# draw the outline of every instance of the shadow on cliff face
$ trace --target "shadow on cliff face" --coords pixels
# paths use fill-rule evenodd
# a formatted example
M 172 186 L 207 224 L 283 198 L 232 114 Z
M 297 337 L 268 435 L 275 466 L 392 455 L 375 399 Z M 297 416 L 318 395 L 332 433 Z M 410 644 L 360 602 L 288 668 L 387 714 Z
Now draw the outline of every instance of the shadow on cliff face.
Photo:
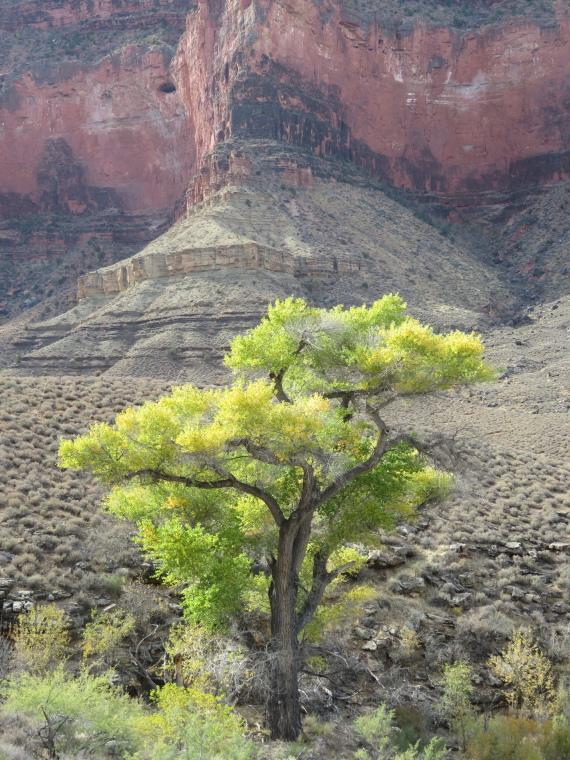
M 528 157 L 515 158 L 504 165 L 474 167 L 467 172 L 458 159 L 457 165 L 441 162 L 430 150 L 429 126 L 417 124 L 415 138 L 406 144 L 400 156 L 391 156 L 374 150 L 362 139 L 356 137 L 349 123 L 354 122 L 336 86 L 316 86 L 302 77 L 298 72 L 262 55 L 261 67 L 263 73 L 250 72 L 237 78 L 231 87 L 231 136 L 243 139 L 279 140 L 309 150 L 319 156 L 330 157 L 362 167 L 375 179 L 413 191 L 419 196 L 433 194 L 441 202 L 450 206 L 475 207 L 509 202 L 509 196 L 525 186 L 530 188 L 537 183 L 570 177 L 570 150 L 540 152 Z M 567 146 L 568 138 L 562 126 L 561 143 Z M 557 125 L 561 116 L 554 108 L 553 120 Z
M 39 194 L 38 212 L 66 212 L 77 213 L 102 211 L 108 208 L 122 209 L 124 206 L 115 188 L 89 186 L 85 183 L 83 166 L 74 159 L 72 149 L 63 138 L 46 140 L 41 161 L 36 171 L 36 177 Z

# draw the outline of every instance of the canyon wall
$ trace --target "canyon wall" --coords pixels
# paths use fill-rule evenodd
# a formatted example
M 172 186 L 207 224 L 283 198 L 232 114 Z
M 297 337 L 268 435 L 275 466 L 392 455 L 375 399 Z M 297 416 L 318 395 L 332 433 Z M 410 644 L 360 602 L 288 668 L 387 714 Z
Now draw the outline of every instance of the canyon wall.
M 186 183 L 195 161 L 188 113 L 174 92 L 165 92 L 170 86 L 165 52 L 158 50 L 146 51 L 131 47 L 92 67 L 76 62 L 40 65 L 0 91 L 0 208 L 5 216 L 59 210 L 77 213 L 114 207 L 135 211 L 172 207 Z
M 5 61 L 0 50 L 0 215 L 9 216 L 57 211 L 76 213 L 114 208 L 137 212 L 171 210 L 196 166 L 191 119 L 169 76 L 169 66 L 176 47 L 162 43 L 155 30 L 168 29 L 175 44 L 183 32 L 190 3 L 185 0 L 68 0 L 18 2 L 0 1 L 0 32 L 12 45 Z M 111 51 L 108 55 L 98 54 L 97 46 Z M 93 49 L 86 52 L 87 40 Z
M 189 17 L 187 34 L 182 38 L 173 66 L 189 110 L 195 114 L 195 145 L 199 155 L 212 149 L 216 142 L 231 136 L 279 139 L 309 147 L 316 153 L 358 163 L 376 177 L 406 188 L 447 196 L 453 203 L 481 202 L 530 182 L 567 177 L 570 171 L 570 17 L 564 14 L 547 26 L 521 21 L 467 33 L 403 24 L 382 27 L 374 16 L 357 17 L 336 4 L 294 1 L 202 0 Z
M 216 143 L 232 137 L 280 140 L 363 166 L 373 176 L 420 193 L 434 194 L 457 206 L 492 202 L 524 184 L 570 176 L 570 17 L 563 13 L 547 25 L 522 21 L 467 32 L 413 23 L 380 21 L 372 12 L 358 16 L 330 0 L 199 0 L 198 5 L 180 0 L 89 0 L 14 3 L 0 2 L 0 29 L 102 29 L 133 24 L 146 28 L 155 23 L 187 24 L 176 49 L 129 45 L 96 62 L 65 59 L 36 61 L 14 74 L 13 63 L 0 66 L 0 214 L 6 216 L 55 210 L 80 213 L 114 207 L 136 212 L 171 209 Z M 187 205 L 196 202 L 195 184 L 188 195 Z

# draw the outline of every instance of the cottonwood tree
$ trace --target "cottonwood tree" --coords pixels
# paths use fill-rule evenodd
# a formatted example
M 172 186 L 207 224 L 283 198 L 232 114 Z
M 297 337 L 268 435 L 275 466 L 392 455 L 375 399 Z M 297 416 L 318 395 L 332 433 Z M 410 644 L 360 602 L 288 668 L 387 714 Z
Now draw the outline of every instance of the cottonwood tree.
M 379 528 L 392 525 L 436 492 L 441 479 L 416 450 L 413 439 L 391 433 L 382 414 L 396 400 L 491 378 L 479 337 L 456 331 L 442 336 L 406 314 L 402 299 L 389 294 L 369 307 L 319 309 L 293 297 L 269 307 L 268 316 L 255 328 L 234 340 L 224 362 L 235 372 L 234 384 L 218 389 L 200 389 L 190 385 L 174 388 L 170 395 L 119 414 L 114 425 L 96 424 L 88 434 L 60 444 L 61 466 L 88 469 L 111 488 L 106 504 L 113 513 L 138 521 L 142 543 L 162 568 L 167 580 L 188 585 L 185 596 L 187 613 L 202 624 L 217 625 L 266 592 L 270 610 L 272 658 L 267 713 L 272 737 L 294 741 L 301 729 L 298 684 L 301 633 L 314 616 L 327 588 L 352 566 L 357 554 L 351 543 L 365 544 Z M 267 573 L 252 573 L 253 564 L 267 568 Z

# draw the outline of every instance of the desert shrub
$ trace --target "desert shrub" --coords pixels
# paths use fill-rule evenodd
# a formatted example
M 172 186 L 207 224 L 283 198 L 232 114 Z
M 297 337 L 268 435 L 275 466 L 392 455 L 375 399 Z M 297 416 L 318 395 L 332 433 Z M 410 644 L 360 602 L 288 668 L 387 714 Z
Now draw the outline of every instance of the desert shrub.
M 94 657 L 110 666 L 121 641 L 133 632 L 135 627 L 135 620 L 134 616 L 119 609 L 109 611 L 98 614 L 95 610 L 92 621 L 85 626 L 82 639 L 83 657 Z
M 395 723 L 399 731 L 394 737 L 393 743 L 395 748 L 399 751 L 404 751 L 412 747 L 420 747 L 424 748 L 429 743 L 428 726 L 429 721 L 425 714 L 413 707 L 408 705 L 403 705 L 395 708 Z
M 120 576 L 94 573 L 88 572 L 83 575 L 81 582 L 81 587 L 84 591 L 88 591 L 110 597 L 117 598 L 121 595 L 121 591 L 123 586 L 123 580 Z
M 540 652 L 530 633 L 522 629 L 516 629 L 509 644 L 501 655 L 490 658 L 489 665 L 494 674 L 504 682 L 508 689 L 506 697 L 511 707 L 520 715 L 546 716 L 553 713 L 555 705 L 554 678 L 551 665 L 547 657 Z
M 468 738 L 474 729 L 475 721 L 475 710 L 469 698 L 475 692 L 472 683 L 473 671 L 470 665 L 464 660 L 460 660 L 451 665 L 444 666 L 442 682 L 444 692 L 438 706 L 440 714 L 450 721 L 452 729 L 460 738 L 463 749 L 466 747 Z
M 172 627 L 166 647 L 167 660 L 165 668 L 174 674 L 176 661 L 181 660 L 183 679 L 186 686 L 227 698 L 231 703 L 243 698 L 253 686 L 254 677 L 247 657 L 231 638 L 215 634 L 193 623 L 185 623 Z
M 195 689 L 182 688 L 172 684 L 168 684 L 153 692 L 152 696 L 158 708 L 157 712 L 145 718 L 140 724 L 141 733 L 146 736 L 151 760 L 247 760 L 252 757 L 253 746 L 242 737 L 242 721 L 233 711 L 218 698 Z
M 558 715 L 552 720 L 546 722 L 543 727 L 541 741 L 541 747 L 544 760 L 567 760 L 570 756 L 570 725 L 566 719 Z
M 487 660 L 493 651 L 497 651 L 495 646 L 506 643 L 513 630 L 513 625 L 510 619 L 491 605 L 487 605 L 469 612 L 458 620 L 456 644 L 464 651 L 468 651 L 475 662 L 483 662 Z
M 419 742 L 414 746 L 409 747 L 402 754 L 394 747 L 392 722 L 394 718 L 394 711 L 389 711 L 385 705 L 380 705 L 372 714 L 359 717 L 354 723 L 355 732 L 366 746 L 358 750 L 353 756 L 354 760 L 443 760 L 445 753 L 445 748 L 442 741 L 434 738 L 422 749 Z
M 29 563 L 35 564 L 35 555 L 28 552 L 24 552 L 18 556 L 16 560 L 14 560 L 14 564 L 18 567 L 22 566 Z
M 407 626 L 403 626 L 399 635 L 400 636 L 399 651 L 403 657 L 409 657 L 421 647 L 421 640 L 416 631 Z
M 83 671 L 75 678 L 70 677 L 60 665 L 55 671 L 38 676 L 28 673 L 23 673 L 5 683 L 2 689 L 3 698 L 2 715 L 14 713 L 28 719 L 28 730 L 31 748 L 37 748 L 34 754 L 39 757 L 57 758 L 63 754 L 68 758 L 83 758 L 98 751 L 102 751 L 112 743 L 115 754 L 120 756 L 139 747 L 137 727 L 143 716 L 143 710 L 139 703 L 113 689 L 105 677 L 93 677 Z
M 18 665 L 34 674 L 42 674 L 54 668 L 64 659 L 68 644 L 67 619 L 65 612 L 54 605 L 38 605 L 21 616 L 13 631 L 15 660 Z
M 30 575 L 27 579 L 27 584 L 31 589 L 38 590 L 45 588 L 45 582 L 46 580 L 44 576 L 38 573 Z
M 467 756 L 473 760 L 567 760 L 570 756 L 570 725 L 564 717 L 557 717 L 542 724 L 537 721 L 509 716 L 501 716 L 490 721 L 489 726 L 469 742 Z
M 128 523 L 121 523 L 112 517 L 106 516 L 101 522 L 89 532 L 89 547 L 90 557 L 93 564 L 109 572 L 120 566 L 133 567 L 140 564 L 142 556 L 139 547 L 131 540 L 134 534 L 132 524 Z
M 330 722 L 324 722 L 314 715 L 306 715 L 303 720 L 303 736 L 309 738 L 331 735 L 334 731 L 334 725 Z
M 163 624 L 170 620 L 172 613 L 169 607 L 169 600 L 163 592 L 139 582 L 132 581 L 124 583 L 120 605 L 122 609 L 134 617 L 137 630 L 144 631 L 150 623 L 157 624 Z

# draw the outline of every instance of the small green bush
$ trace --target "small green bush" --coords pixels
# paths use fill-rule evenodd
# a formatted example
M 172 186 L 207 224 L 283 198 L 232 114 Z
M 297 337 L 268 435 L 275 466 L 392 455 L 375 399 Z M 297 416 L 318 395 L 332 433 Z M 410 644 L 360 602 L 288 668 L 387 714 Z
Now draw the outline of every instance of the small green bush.
M 80 758 L 106 749 L 112 741 L 115 754 L 120 755 L 139 749 L 138 725 L 144 714 L 141 704 L 111 687 L 106 677 L 94 677 L 82 671 L 77 678 L 71 678 L 60 665 L 54 672 L 41 676 L 24 673 L 6 682 L 1 690 L 4 701 L 2 713 L 16 713 L 30 719 L 34 734 L 29 740 L 44 751 L 41 756 L 56 758 L 61 756 Z
M 413 746 L 408 747 L 402 754 L 395 747 L 392 724 L 395 715 L 394 711 L 389 711 L 385 705 L 380 705 L 372 715 L 362 716 L 355 721 L 354 725 L 356 733 L 367 746 L 360 749 L 354 754 L 354 760 L 444 760 L 445 750 L 443 743 L 440 739 L 434 738 L 422 749 L 420 740 Z

